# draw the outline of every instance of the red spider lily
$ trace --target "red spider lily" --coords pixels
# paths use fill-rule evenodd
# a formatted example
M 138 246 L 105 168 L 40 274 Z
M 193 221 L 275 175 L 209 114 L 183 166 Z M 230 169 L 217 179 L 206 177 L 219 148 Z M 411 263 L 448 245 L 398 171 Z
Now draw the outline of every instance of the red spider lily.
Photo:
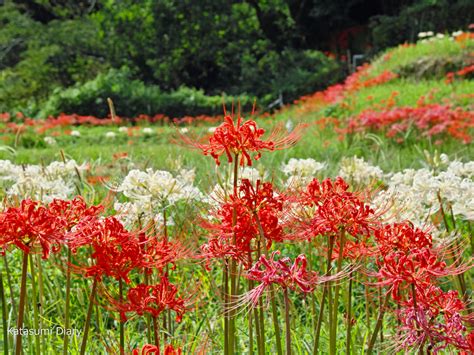
M 405 222 L 401 223 L 395 223 L 384 226 L 375 230 L 374 235 L 379 251 L 383 256 L 393 251 L 409 252 L 411 250 L 415 250 L 427 247 L 428 248 L 432 247 L 432 239 L 431 235 L 418 228 L 415 228 L 410 222 Z
M 229 257 L 241 262 L 247 261 L 247 253 L 251 251 L 251 240 L 258 235 L 258 230 L 253 220 L 253 216 L 249 212 L 239 201 L 232 200 L 223 204 L 216 210 L 210 213 L 217 220 L 212 223 L 206 222 L 202 225 L 210 231 L 210 236 L 207 244 L 201 246 L 202 255 L 208 259 L 215 258 Z M 234 225 L 233 218 L 234 208 L 238 217 Z
M 468 350 L 472 353 L 474 353 L 474 330 L 468 334 L 466 338 L 466 342 L 468 346 Z M 468 355 L 468 353 L 466 352 L 461 352 L 462 355 Z
M 272 284 L 276 284 L 285 289 L 289 289 L 305 293 L 311 293 L 317 285 L 327 281 L 327 278 L 321 277 L 314 272 L 307 270 L 307 261 L 305 255 L 300 254 L 292 264 L 290 259 L 287 256 L 275 261 L 275 256 L 280 255 L 280 251 L 276 251 L 271 254 L 269 259 L 263 254 L 256 263 L 246 273 L 246 278 L 262 283 L 244 296 L 245 300 L 255 306 L 258 304 L 258 300 L 266 289 Z
M 155 345 L 150 344 L 146 344 L 140 349 L 135 349 L 132 351 L 132 355 L 144 355 L 153 354 L 160 355 L 160 349 Z M 164 350 L 163 355 L 180 355 L 183 353 L 182 352 L 181 348 L 174 348 L 171 344 L 167 344 L 169 345 L 166 345 Z
M 220 239 L 216 238 L 211 238 L 208 242 L 201 246 L 201 253 L 202 257 L 206 259 L 206 267 L 209 271 L 210 267 L 210 260 L 215 259 L 219 260 L 223 260 L 228 258 L 232 258 L 241 264 L 246 268 L 250 266 L 248 262 L 248 255 L 244 249 L 238 246 L 233 245 L 225 242 Z
M 472 138 L 468 132 L 473 127 L 474 115 L 472 112 L 459 108 L 454 108 L 449 105 L 419 103 L 417 107 L 397 107 L 380 111 L 375 111 L 371 109 L 365 110 L 349 120 L 348 125 L 347 132 L 364 132 L 368 130 L 382 130 L 386 131 L 386 136 L 390 138 L 399 137 L 404 137 L 407 131 L 414 127 L 422 132 L 422 136 L 431 137 L 436 137 L 443 134 L 447 134 L 467 144 L 471 142 Z
M 376 249 L 372 246 L 365 240 L 357 239 L 359 240 L 346 240 L 344 244 L 343 253 L 343 257 L 350 260 L 359 260 L 367 258 L 372 256 L 376 253 Z M 336 242 L 333 248 L 332 256 L 332 260 L 337 260 L 339 257 L 340 243 Z
M 147 273 L 152 273 L 152 271 L 156 269 L 160 271 L 164 269 L 167 265 L 172 264 L 174 265 L 177 261 L 188 256 L 189 251 L 184 248 L 183 245 L 178 242 L 171 242 L 164 239 L 160 240 L 158 236 L 146 237 L 144 233 L 139 233 L 139 240 L 140 246 L 142 253 L 142 259 L 141 263 Z
M 74 268 L 80 272 L 85 273 L 86 277 L 94 277 L 99 280 L 105 275 L 129 282 L 128 275 L 130 271 L 137 267 L 142 267 L 143 255 L 138 238 L 135 234 L 129 233 L 115 217 L 108 217 L 103 219 L 87 220 L 79 224 L 75 231 L 72 232 L 68 235 L 69 243 L 73 252 L 78 248 L 82 246 L 90 246 L 93 251 L 91 256 L 95 263 L 87 266 L 74 266 Z
M 233 162 L 234 157 L 238 155 L 241 156 L 240 165 L 252 166 L 252 158 L 250 153 L 257 153 L 252 157 L 257 161 L 261 156 L 261 152 L 265 150 L 272 151 L 276 149 L 284 148 L 293 144 L 299 139 L 300 133 L 300 129 L 296 129 L 289 135 L 285 137 L 281 137 L 280 130 L 275 130 L 271 135 L 267 141 L 261 139 L 265 132 L 264 128 L 259 128 L 254 120 L 248 120 L 244 122 L 239 114 L 236 121 L 230 116 L 226 115 L 222 124 L 218 126 L 207 144 L 192 142 L 186 136 L 181 137 L 188 143 L 202 151 L 204 155 L 209 155 L 213 157 L 217 165 L 220 165 L 219 157 L 225 154 L 229 163 Z
M 273 187 L 272 183 L 268 182 L 264 183 L 260 180 L 256 180 L 256 186 L 254 187 L 252 183 L 249 179 L 242 179 L 241 183 L 239 187 L 239 197 L 243 204 L 251 211 L 257 211 L 263 208 L 271 208 L 280 211 L 282 210 L 284 200 L 282 195 L 277 195 Z
M 460 77 L 468 76 L 470 74 L 474 72 L 474 65 L 469 65 L 461 69 L 454 73 L 455 72 L 448 72 L 446 75 L 445 83 L 450 84 L 454 81 L 455 77 L 455 76 Z
M 398 311 L 398 317 L 401 323 L 402 341 L 402 345 L 405 349 L 427 345 L 429 350 L 435 354 L 451 345 L 460 350 L 469 350 L 470 346 L 468 340 L 464 335 L 466 328 L 463 323 L 465 319 L 460 313 L 466 309 L 464 303 L 459 299 L 456 291 L 443 292 L 440 288 L 433 285 L 428 285 L 416 292 L 415 298 L 411 297 L 403 308 Z
M 335 196 L 333 199 L 327 201 L 321 206 L 319 206 L 317 211 L 311 222 L 312 228 L 315 234 L 337 233 L 342 229 L 354 237 L 360 235 L 369 235 L 374 219 L 374 211 L 370 206 L 366 205 L 362 202 L 353 199 L 347 200 Z
M 35 201 L 29 200 L 23 200 L 19 207 L 13 207 L 9 208 L 4 212 L 0 213 L 0 250 L 3 254 L 9 245 L 15 245 L 26 253 L 29 253 L 37 247 L 41 247 L 43 260 L 48 258 L 50 251 L 55 252 L 59 251 L 61 245 L 64 241 L 64 233 L 65 221 L 51 213 L 46 207 Z
M 36 127 L 37 132 L 42 133 L 55 128 L 62 127 L 66 127 L 82 125 L 93 126 L 125 125 L 131 122 L 144 122 L 153 123 L 160 122 L 163 124 L 172 122 L 176 124 L 214 123 L 222 121 L 222 116 L 209 116 L 203 115 L 192 117 L 175 117 L 171 118 L 161 114 L 157 114 L 153 116 L 145 115 L 144 114 L 131 118 L 115 116 L 115 119 L 107 118 L 100 118 L 92 116 L 83 116 L 76 114 L 66 114 L 62 113 L 55 117 L 51 116 L 45 119 L 34 119 L 26 117 L 20 112 L 13 116 L 7 113 L 0 113 L 0 121 L 5 122 L 10 130 L 15 131 L 20 127 L 13 122 L 18 119 L 22 120 L 26 126 Z M 134 128 L 130 126 L 130 131 Z
M 317 235 L 337 234 L 342 229 L 354 237 L 367 236 L 373 231 L 378 224 L 377 219 L 378 217 L 370 206 L 365 204 L 356 193 L 348 191 L 349 186 L 342 178 L 338 177 L 334 182 L 328 178 L 321 183 L 316 179 L 310 182 L 307 188 L 307 192 L 301 198 L 303 204 L 312 208 L 313 212 L 311 216 L 304 216 L 300 219 L 303 225 L 297 228 L 299 229 L 298 238 L 309 239 Z
M 139 315 L 147 313 L 157 318 L 164 310 L 172 310 L 176 312 L 176 321 L 180 322 L 185 311 L 186 311 L 185 300 L 177 296 L 178 291 L 176 286 L 170 283 L 167 277 L 163 276 L 158 284 L 152 285 L 140 284 L 128 290 L 127 299 L 123 302 L 112 301 L 115 307 L 121 314 L 122 321 L 126 321 L 126 313 L 134 312 Z
M 284 202 L 287 198 L 283 195 L 275 192 L 271 183 L 263 183 L 259 180 L 257 180 L 255 189 L 249 179 L 242 179 L 239 191 L 238 201 L 242 203 L 253 217 L 255 225 L 256 224 L 260 223 L 266 239 L 272 241 L 283 241 L 283 228 L 280 222 L 282 215 Z M 231 194 L 231 200 L 236 200 L 236 198 Z M 258 221 L 255 220 L 258 216 Z
M 330 178 L 326 179 L 321 182 L 317 179 L 314 179 L 308 184 L 306 193 L 303 197 L 303 202 L 309 205 L 319 205 L 323 203 L 328 199 L 335 195 L 344 196 L 342 197 L 351 198 L 353 194 L 348 190 L 349 186 L 341 177 L 337 177 L 333 182 Z
M 382 266 L 376 275 L 379 279 L 378 286 L 383 285 L 390 286 L 393 298 L 398 301 L 401 301 L 400 291 L 408 286 L 413 285 L 417 291 L 431 284 L 434 279 L 438 278 L 462 273 L 471 267 L 470 265 L 463 265 L 457 266 L 451 265 L 447 266 L 445 262 L 440 261 L 440 255 L 436 254 L 432 249 L 424 247 L 417 250 L 412 250 L 407 253 L 399 251 L 395 251 L 383 256 L 382 260 L 377 263 Z
M 49 211 L 53 214 L 62 219 L 65 225 L 65 229 L 68 231 L 70 230 L 82 220 L 85 218 L 96 217 L 99 213 L 103 211 L 103 206 L 92 206 L 88 207 L 84 200 L 81 196 L 77 196 L 72 200 L 64 200 L 54 199 L 48 206 Z
M 251 240 L 260 240 L 260 227 L 266 240 L 261 240 L 268 247 L 272 241 L 283 241 L 284 235 L 281 220 L 283 212 L 283 205 L 286 198 L 282 195 L 276 195 L 271 183 L 263 183 L 258 179 L 255 188 L 248 179 L 243 179 L 236 194 L 231 194 L 227 202 L 223 203 L 213 214 L 218 222 L 212 223 L 205 223 L 204 227 L 211 231 L 210 241 L 201 248 L 204 258 L 216 258 L 229 257 L 238 261 L 246 267 L 249 267 L 247 254 L 255 249 Z M 234 212 L 238 217 L 234 222 Z

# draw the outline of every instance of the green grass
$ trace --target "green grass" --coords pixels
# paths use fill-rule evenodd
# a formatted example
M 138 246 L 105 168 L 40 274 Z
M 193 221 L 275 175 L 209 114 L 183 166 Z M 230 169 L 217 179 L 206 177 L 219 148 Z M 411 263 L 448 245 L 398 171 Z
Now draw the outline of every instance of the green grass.
M 372 68 L 369 72 L 375 76 L 386 70 L 396 72 L 402 68 L 417 62 L 421 59 L 429 58 L 448 61 L 453 58 L 464 55 L 468 56 L 474 49 L 474 41 L 470 40 L 459 42 L 451 40 L 447 37 L 443 39 L 435 39 L 431 42 L 427 42 L 423 43 L 419 42 L 415 45 L 405 46 L 401 45 L 395 48 L 390 49 L 379 55 L 377 59 L 372 62 Z
M 19 164 L 46 164 L 54 160 L 61 160 L 60 151 L 63 150 L 66 156 L 81 162 L 87 161 L 92 163 L 94 175 L 113 175 L 117 172 L 123 171 L 133 166 L 140 168 L 169 169 L 174 170 L 177 164 L 191 168 L 195 167 L 198 180 L 209 180 L 208 173 L 213 171 L 214 161 L 209 157 L 202 156 L 198 151 L 184 145 L 173 143 L 179 138 L 175 128 L 165 127 L 162 132 L 153 136 L 130 138 L 110 127 L 78 127 L 82 137 L 73 137 L 66 135 L 55 137 L 57 145 L 51 146 L 45 145 L 40 138 L 29 148 L 24 147 L 21 136 L 14 154 L 7 151 L 0 151 L 0 159 L 9 159 Z M 331 126 L 320 130 L 315 124 L 304 128 L 304 135 L 296 145 L 290 148 L 263 155 L 256 165 L 274 174 L 282 164 L 292 158 L 313 158 L 319 161 L 326 161 L 329 165 L 328 174 L 334 176 L 337 172 L 337 167 L 341 158 L 356 155 L 365 159 L 387 171 L 422 167 L 425 150 L 432 154 L 436 151 L 446 153 L 454 157 L 469 159 L 472 155 L 472 145 L 463 145 L 451 139 L 446 140 L 439 146 L 426 139 L 412 139 L 402 144 L 398 144 L 389 139 L 372 133 L 354 135 L 351 140 L 341 139 Z M 117 161 L 113 155 L 124 152 L 128 153 L 128 158 Z M 112 130 L 118 133 L 115 139 L 105 138 L 105 133 Z M 204 134 L 205 128 L 196 128 L 196 136 Z M 270 126 L 268 122 L 263 126 Z M 129 144 L 130 139 L 133 143 Z

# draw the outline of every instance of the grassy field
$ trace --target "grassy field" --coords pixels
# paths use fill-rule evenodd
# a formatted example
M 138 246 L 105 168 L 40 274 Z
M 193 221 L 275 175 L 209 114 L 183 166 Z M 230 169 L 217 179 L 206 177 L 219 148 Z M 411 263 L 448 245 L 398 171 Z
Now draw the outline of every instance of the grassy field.
M 282 153 L 273 154 L 268 162 L 264 157 L 261 163 L 266 167 L 274 166 L 274 159 L 279 161 L 293 157 L 305 158 L 309 157 L 334 163 L 339 161 L 342 156 L 359 155 L 385 168 L 397 170 L 409 167 L 420 167 L 423 149 L 432 153 L 436 150 L 452 154 L 457 157 L 471 157 L 470 145 L 461 146 L 447 136 L 441 145 L 427 139 L 420 138 L 420 132 L 414 131 L 409 134 L 405 143 L 401 145 L 386 138 L 382 132 L 365 132 L 339 140 L 332 124 L 325 127 L 311 124 L 325 117 L 333 117 L 342 122 L 348 118 L 368 109 L 380 110 L 386 107 L 388 101 L 393 100 L 393 105 L 400 107 L 408 106 L 414 107 L 423 96 L 431 103 L 448 103 L 462 107 L 472 107 L 473 80 L 460 80 L 450 85 L 446 84 L 444 76 L 427 78 L 401 77 L 382 84 L 346 93 L 340 102 L 317 105 L 315 110 L 307 111 L 304 105 L 289 106 L 267 118 L 257 119 L 260 125 L 268 130 L 277 123 L 283 125 L 289 121 L 295 126 L 301 122 L 310 124 L 301 141 L 294 147 Z M 59 158 L 59 150 L 63 150 L 69 156 L 78 161 L 97 161 L 101 164 L 114 162 L 113 154 L 126 152 L 133 162 L 161 169 L 167 167 L 167 160 L 180 157 L 185 165 L 193 165 L 197 158 L 198 175 L 209 169 L 210 164 L 202 165 L 206 159 L 199 160 L 199 155 L 173 143 L 180 140 L 178 128 L 170 126 L 159 126 L 145 125 L 153 129 L 153 134 L 144 134 L 141 127 L 133 127 L 132 136 L 119 132 L 117 127 L 72 127 L 56 128 L 40 134 L 33 129 L 29 129 L 18 135 L 3 135 L 3 143 L 15 151 L 0 151 L 0 159 L 10 159 L 18 163 L 45 163 Z M 401 46 L 386 53 L 372 63 L 368 76 L 373 77 L 387 70 L 397 73 L 402 72 L 404 67 L 414 66 L 425 58 L 440 58 L 446 61 L 459 56 L 467 56 L 474 48 L 472 41 L 468 41 L 462 46 L 455 42 L 445 39 L 408 47 Z M 188 135 L 199 137 L 207 135 L 208 126 L 200 127 L 189 127 Z M 52 146 L 44 142 L 44 136 L 53 136 L 58 144 Z M 75 137 L 68 134 L 72 130 L 80 132 L 80 137 Z M 113 132 L 117 135 L 113 138 L 106 138 L 106 132 Z M 394 159 L 394 155 L 399 155 L 401 159 Z

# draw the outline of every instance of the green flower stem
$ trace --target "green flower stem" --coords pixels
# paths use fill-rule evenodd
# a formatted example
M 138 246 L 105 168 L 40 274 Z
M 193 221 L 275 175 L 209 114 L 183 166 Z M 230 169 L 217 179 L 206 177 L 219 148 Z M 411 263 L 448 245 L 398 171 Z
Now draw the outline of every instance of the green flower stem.
M 11 272 L 10 274 L 7 257 L 6 253 L 3 257 L 4 262 L 5 266 L 5 270 L 7 275 L 7 281 L 9 289 L 10 299 L 13 311 L 14 314 L 18 313 L 17 312 L 16 304 L 13 290 L 11 276 Z
M 36 274 L 35 272 L 33 256 L 30 254 L 29 256 L 30 268 L 32 288 L 32 300 L 31 305 L 33 308 L 33 323 L 36 330 L 40 329 L 38 311 L 37 292 L 36 277 L 35 279 Z M 41 345 L 40 341 L 42 337 L 39 335 L 35 337 L 35 349 L 37 354 L 41 354 Z
M 351 269 L 349 276 L 349 281 L 347 299 L 347 319 L 346 340 L 346 354 L 351 354 L 351 341 L 352 319 L 352 287 L 353 283 L 352 276 L 353 270 Z
M 7 308 L 6 302 L 5 293 L 3 282 L 3 273 L 4 272 L 0 271 L 0 296 L 2 304 L 2 316 L 3 334 L 4 354 L 8 355 L 9 351 L 8 331 L 7 318 L 7 312 L 6 308 Z
M 229 313 L 229 354 L 232 355 L 235 353 L 237 340 L 236 338 L 235 317 L 235 313 L 232 308 Z M 236 262 L 233 258 L 230 261 L 230 292 L 231 300 L 232 302 L 237 294 L 237 287 L 236 276 L 237 278 Z M 237 194 L 238 180 L 239 154 L 235 154 L 234 158 L 233 173 L 233 194 L 236 195 Z M 235 207 L 233 208 L 232 223 L 233 228 L 237 223 L 237 211 Z M 232 244 L 235 245 L 236 243 L 236 236 L 233 232 Z
M 125 351 L 124 323 L 119 314 L 119 318 L 120 324 L 119 322 L 120 342 L 120 351 L 121 355 L 124 355 Z M 119 279 L 119 297 L 121 304 L 123 301 L 123 283 L 122 279 Z
M 83 338 L 80 351 L 80 355 L 84 355 L 85 353 L 87 343 L 90 324 L 95 297 L 97 289 L 97 285 L 98 283 L 96 278 L 94 278 L 93 284 L 89 299 L 88 311 L 87 312 L 86 319 L 83 332 Z
M 249 312 L 248 315 L 248 324 L 249 346 L 249 355 L 253 355 L 254 353 L 254 348 L 253 327 L 253 322 L 252 320 L 253 312 Z M 248 279 L 248 291 L 251 291 L 253 288 L 253 280 Z M 256 323 L 257 327 L 257 333 L 256 331 L 257 339 L 257 344 L 259 348 L 260 346 L 260 341 L 259 337 L 260 337 L 258 326 Z M 249 264 L 252 264 L 252 258 L 250 250 L 248 253 L 248 258 Z
M 229 273 L 228 264 L 227 260 L 225 260 L 223 270 L 223 284 L 224 306 L 224 354 L 229 355 L 229 317 L 228 313 L 229 301 L 229 276 L 228 278 Z
M 17 324 L 17 329 L 21 329 L 23 326 L 24 311 L 26 300 L 26 282 L 28 266 L 28 253 L 23 252 L 22 273 L 21 279 L 20 296 L 18 315 Z M 20 331 L 16 339 L 16 345 L 15 354 L 20 355 L 22 351 L 22 336 Z
M 374 329 L 370 339 L 367 351 L 367 355 L 371 355 L 377 338 L 378 333 L 381 328 L 385 310 L 388 304 L 388 303 L 390 296 L 390 292 L 387 292 L 382 306 L 380 309 L 375 328 Z
M 258 310 L 256 307 L 254 311 L 255 312 L 256 322 L 258 326 L 258 330 L 260 331 L 259 355 L 264 355 L 265 353 L 265 345 L 266 341 L 265 336 L 265 325 L 264 321 L 263 304 L 261 297 L 258 301 Z M 261 255 L 261 245 L 260 240 L 257 240 L 257 259 L 259 259 Z
M 66 288 L 65 311 L 65 329 L 68 329 L 69 327 L 70 318 L 69 314 L 70 306 L 70 297 L 71 275 L 71 271 L 70 267 L 71 263 L 71 251 L 68 247 L 67 254 L 67 260 L 66 283 Z M 63 355 L 67 355 L 68 353 L 68 342 L 69 338 L 68 337 L 67 332 L 64 332 L 63 351 Z
M 319 350 L 319 346 L 320 334 L 322 324 L 322 320 L 324 316 L 324 312 L 325 302 L 327 296 L 330 291 L 331 285 L 329 282 L 324 285 L 323 293 L 320 305 L 320 309 L 316 326 L 315 331 L 315 335 L 313 347 L 313 355 L 317 354 Z M 326 275 L 327 276 L 331 275 L 331 263 L 335 237 L 331 234 L 329 241 L 328 252 L 327 256 Z M 331 318 L 331 311 L 330 316 Z
M 283 353 L 282 347 L 281 340 L 280 328 L 278 320 L 278 315 L 276 303 L 276 293 L 273 284 L 270 284 L 270 293 L 272 312 L 273 322 L 276 340 L 277 352 L 278 355 L 282 355 Z M 255 210 L 253 214 L 259 230 L 260 238 L 263 244 L 266 257 L 269 252 L 266 244 L 264 231 L 257 213 Z
M 340 283 L 336 283 L 334 296 L 332 322 L 330 325 L 330 354 L 336 354 L 337 348 L 336 350 L 337 331 L 338 321 L 337 323 L 338 318 L 338 314 Z M 345 231 L 341 230 L 340 234 L 339 243 L 340 243 L 339 247 L 337 265 L 337 269 L 336 273 L 340 272 L 342 267 L 343 255 L 345 239 Z
M 286 334 L 286 355 L 291 355 L 292 351 L 291 350 L 291 334 L 290 313 L 290 305 L 287 288 L 284 288 L 285 311 Z
M 160 348 L 159 330 L 159 324 L 158 320 L 156 316 L 153 316 L 153 322 L 154 336 L 155 344 L 158 349 Z
M 38 309 L 39 319 L 39 326 L 42 330 L 43 326 L 43 312 L 45 303 L 44 290 L 43 268 L 42 259 L 40 255 L 36 253 L 36 261 L 38 276 L 38 287 L 39 295 L 38 293 L 39 301 Z M 44 342 L 44 338 L 41 338 L 41 345 L 43 349 L 45 345 Z

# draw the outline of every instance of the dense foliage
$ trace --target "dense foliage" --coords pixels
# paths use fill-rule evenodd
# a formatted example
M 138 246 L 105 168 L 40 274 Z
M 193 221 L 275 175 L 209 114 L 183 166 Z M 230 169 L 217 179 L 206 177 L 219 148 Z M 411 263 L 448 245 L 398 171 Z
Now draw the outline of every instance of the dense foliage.
M 33 1 L 15 0 L 0 6 L 0 112 L 21 110 L 29 115 L 84 112 L 90 114 L 105 115 L 105 97 L 110 96 L 120 100 L 119 114 L 132 115 L 143 113 L 174 115 L 216 113 L 215 101 L 224 93 L 229 97 L 245 95 L 244 102 L 251 101 L 256 97 L 261 108 L 290 102 L 300 96 L 323 88 L 340 80 L 346 67 L 318 51 L 333 51 L 339 59 L 348 53 L 372 53 L 386 46 L 413 39 L 418 31 L 431 29 L 439 31 L 465 29 L 472 19 L 472 3 L 464 0 L 410 1 L 326 1 L 265 0 L 241 1 L 207 0 L 199 1 L 145 0 L 138 2 L 130 0 Z M 188 102 L 190 97 L 201 97 L 199 104 Z M 65 87 L 72 89 L 60 94 Z M 450 16 L 442 17 L 448 9 Z M 84 93 L 93 86 L 92 93 Z M 182 111 L 175 109 L 178 103 Z

